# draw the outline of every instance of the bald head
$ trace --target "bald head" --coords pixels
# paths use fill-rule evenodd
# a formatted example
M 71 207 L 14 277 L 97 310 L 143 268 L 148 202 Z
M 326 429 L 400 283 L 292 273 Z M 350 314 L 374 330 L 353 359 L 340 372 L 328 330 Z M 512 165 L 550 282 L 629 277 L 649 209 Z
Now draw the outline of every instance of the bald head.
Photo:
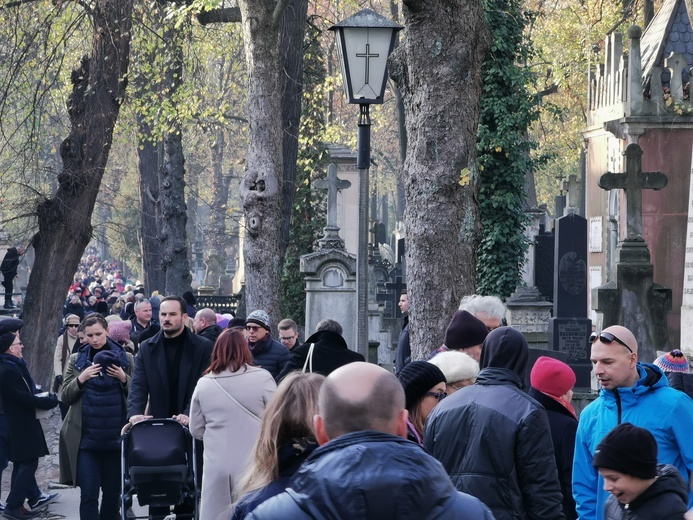
M 404 416 L 404 435 L 406 436 L 406 416 L 404 390 L 396 377 L 385 369 L 373 364 L 362 362 L 355 362 L 341 367 L 331 373 L 327 378 L 321 388 L 319 398 L 319 419 L 316 423 L 317 430 L 321 427 L 328 440 L 356 431 L 372 430 L 402 436 L 401 420 Z
M 211 326 L 216 324 L 216 315 L 215 311 L 209 308 L 204 308 L 197 311 L 194 320 L 193 326 L 194 330 L 198 333 L 207 328 Z
M 608 332 L 613 335 L 627 345 L 633 353 L 638 354 L 638 346 L 637 341 L 635 337 L 630 330 L 622 326 L 618 325 L 615 325 L 608 327 L 601 332 Z M 613 340 L 616 341 L 618 344 L 618 340 Z

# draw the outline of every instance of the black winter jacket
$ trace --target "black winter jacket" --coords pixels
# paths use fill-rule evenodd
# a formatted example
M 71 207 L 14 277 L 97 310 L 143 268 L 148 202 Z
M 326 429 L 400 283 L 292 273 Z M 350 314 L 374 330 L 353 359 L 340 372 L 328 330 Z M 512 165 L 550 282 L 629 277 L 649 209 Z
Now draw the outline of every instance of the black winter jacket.
M 314 344 L 312 359 L 312 371 L 327 376 L 336 369 L 351 362 L 360 361 L 365 361 L 364 356 L 349 349 L 343 337 L 336 332 L 324 330 L 313 334 L 301 345 L 294 348 L 290 359 L 277 378 L 278 382 L 290 372 L 302 370 L 307 358 L 311 344 Z
M 166 358 L 163 341 L 163 330 L 153 337 L 144 341 L 141 345 L 135 361 L 128 401 L 127 417 L 144 414 L 148 402 L 149 414 L 156 418 L 169 418 L 171 406 L 169 395 L 169 379 L 166 366 Z M 182 333 L 184 337 L 184 345 L 179 374 L 179 385 L 177 395 L 178 407 L 177 414 L 190 415 L 190 404 L 193 392 L 200 377 L 209 366 L 213 346 L 207 339 L 199 337 L 184 327 Z
M 37 459 L 49 454 L 42 427 L 36 416 L 36 409 L 47 410 L 54 408 L 59 403 L 56 396 L 39 397 L 35 394 L 36 388 L 23 360 L 12 357 L 9 353 L 5 353 L 0 356 L 0 394 L 2 398 L 9 431 L 9 460 L 15 462 Z
M 563 499 L 563 511 L 567 520 L 577 520 L 577 515 L 575 501 L 572 494 L 572 470 L 578 421 L 572 413 L 560 403 L 549 396 L 531 387 L 528 394 L 539 402 L 546 410 L 551 432 L 552 442 L 554 449 L 556 463 Z
M 522 381 L 519 374 L 524 372 L 527 365 L 529 353 L 526 341 L 520 332 L 510 327 L 502 327 L 490 333 L 484 343 L 480 364 L 482 368 L 475 385 L 467 386 L 449 396 L 434 408 L 427 421 L 424 439 L 425 450 L 442 462 L 457 489 L 477 497 L 489 507 L 497 520 L 553 520 L 564 519 L 561 494 L 552 444 L 547 443 L 550 433 L 546 412 L 541 405 L 521 390 Z
M 207 327 L 198 333 L 198 335 L 207 339 L 214 344 L 219 336 L 224 331 L 219 325 L 215 324 Z
M 277 380 L 280 373 L 291 357 L 291 351 L 273 338 L 268 334 L 265 338 L 253 344 L 248 343 L 253 356 L 254 364 L 270 372 L 274 379 Z
M 679 372 L 666 372 L 665 374 L 667 377 L 670 386 L 685 393 L 690 397 L 693 398 L 693 374 L 686 374 Z
M 288 490 L 259 505 L 247 518 L 254 520 L 282 519 L 361 520 L 493 520 L 490 511 L 478 500 L 455 490 L 440 464 L 417 445 L 400 437 L 373 431 L 363 431 L 343 435 L 316 449 L 293 478 Z
M 626 506 L 618 502 L 615 496 L 609 496 L 605 508 L 605 520 L 683 520 L 687 507 L 688 495 L 686 485 L 676 468 L 670 465 L 658 465 L 658 479 L 631 503 Z

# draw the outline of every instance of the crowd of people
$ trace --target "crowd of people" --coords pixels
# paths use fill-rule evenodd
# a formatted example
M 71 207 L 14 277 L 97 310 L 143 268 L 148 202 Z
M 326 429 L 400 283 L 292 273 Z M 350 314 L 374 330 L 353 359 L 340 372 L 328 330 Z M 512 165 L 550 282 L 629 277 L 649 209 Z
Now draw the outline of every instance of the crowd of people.
M 21 319 L 0 319 L 0 395 L 5 406 L 0 419 L 8 438 L 0 437 L 0 470 L 13 461 L 12 483 L 3 515 L 10 519 L 37 518 L 58 496 L 42 493 L 34 477 L 39 458 L 48 453 L 37 412 L 59 406 L 63 417 L 59 446 L 60 482 L 80 488 L 79 520 L 114 520 L 121 517 L 119 444 L 123 427 L 152 419 L 171 418 L 187 428 L 200 448 L 202 479 L 199 513 L 201 520 L 334 518 L 389 519 L 681 520 L 693 502 L 689 486 L 693 463 L 693 445 L 687 436 L 693 421 L 693 401 L 685 391 L 693 386 L 688 361 L 679 350 L 664 354 L 652 365 L 638 361 L 638 341 L 629 329 L 613 325 L 590 337 L 591 360 L 602 391 L 579 416 L 571 403 L 576 377 L 569 364 L 543 355 L 531 367 L 528 343 L 521 332 L 503 325 L 505 309 L 497 297 L 465 297 L 444 334 L 445 343 L 425 360 L 411 360 L 407 320 L 395 354 L 395 374 L 366 360 L 347 346 L 340 323 L 325 318 L 302 344 L 297 323 L 255 309 L 244 318 L 197 308 L 194 294 L 146 297 L 137 285 L 119 288 L 116 268 L 92 259 L 93 281 L 82 279 L 70 288 L 61 332 L 55 347 L 53 393 L 40 394 L 22 357 Z M 186 501 L 170 506 L 150 505 L 150 518 L 192 514 L 197 505 Z M 408 297 L 400 297 L 400 309 L 407 315 Z M 114 275 L 113 285 L 103 283 L 106 276 Z

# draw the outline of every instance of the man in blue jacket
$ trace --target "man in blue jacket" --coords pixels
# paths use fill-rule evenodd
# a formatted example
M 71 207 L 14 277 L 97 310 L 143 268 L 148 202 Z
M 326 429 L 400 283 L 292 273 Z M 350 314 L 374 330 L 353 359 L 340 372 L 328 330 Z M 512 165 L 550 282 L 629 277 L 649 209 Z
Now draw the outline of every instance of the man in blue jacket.
M 362 362 L 354 362 L 337 369 L 329 375 L 321 388 L 315 426 L 317 440 L 320 445 L 306 460 L 287 490 L 258 506 L 247 518 L 255 520 L 280 519 L 332 519 L 345 518 L 363 520 L 423 520 L 427 519 L 452 520 L 487 520 L 494 519 L 487 507 L 474 497 L 456 491 L 441 465 L 418 446 L 406 439 L 408 413 L 405 409 L 405 394 L 395 375 L 375 365 Z
M 592 335 L 591 358 L 595 374 L 601 385 L 600 396 L 584 410 L 580 416 L 577 433 L 573 473 L 573 492 L 580 520 L 604 520 L 604 505 L 609 494 L 603 489 L 603 480 L 592 464 L 595 450 L 606 434 L 619 424 L 628 422 L 650 431 L 657 441 L 660 464 L 671 464 L 677 468 L 687 483 L 689 471 L 693 471 L 693 445 L 690 441 L 690 433 L 693 422 L 693 401 L 687 395 L 668 386 L 667 378 L 657 366 L 638 362 L 638 344 L 631 331 L 621 326 L 612 326 Z

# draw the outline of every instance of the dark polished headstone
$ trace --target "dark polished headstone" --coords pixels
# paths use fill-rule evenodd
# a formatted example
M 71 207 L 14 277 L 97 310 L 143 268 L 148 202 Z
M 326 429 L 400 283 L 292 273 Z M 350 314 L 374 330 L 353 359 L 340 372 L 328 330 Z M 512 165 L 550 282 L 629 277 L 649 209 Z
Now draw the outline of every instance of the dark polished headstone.
M 576 214 L 571 214 L 557 219 L 555 228 L 556 246 L 554 261 L 554 317 L 587 317 L 587 311 L 587 220 Z
M 535 285 L 543 297 L 549 302 L 553 302 L 554 296 L 553 290 L 554 286 L 554 267 L 555 245 L 555 236 L 553 232 L 540 232 L 535 238 L 535 254 L 534 267 Z
M 576 373 L 576 388 L 591 388 L 590 378 L 591 366 L 588 341 L 592 328 L 591 320 L 587 318 L 587 294 L 588 289 L 587 270 L 587 219 L 576 214 L 570 214 L 556 220 L 555 230 L 556 240 L 554 263 L 554 315 L 549 324 L 549 344 L 552 349 L 567 354 L 568 363 Z
M 559 318 L 550 318 L 549 327 L 549 344 L 553 350 L 565 355 L 565 361 L 569 364 L 576 374 L 576 387 L 582 389 L 589 389 L 591 385 L 591 369 L 589 337 L 592 331 L 592 324 L 590 319 L 584 318 Z

